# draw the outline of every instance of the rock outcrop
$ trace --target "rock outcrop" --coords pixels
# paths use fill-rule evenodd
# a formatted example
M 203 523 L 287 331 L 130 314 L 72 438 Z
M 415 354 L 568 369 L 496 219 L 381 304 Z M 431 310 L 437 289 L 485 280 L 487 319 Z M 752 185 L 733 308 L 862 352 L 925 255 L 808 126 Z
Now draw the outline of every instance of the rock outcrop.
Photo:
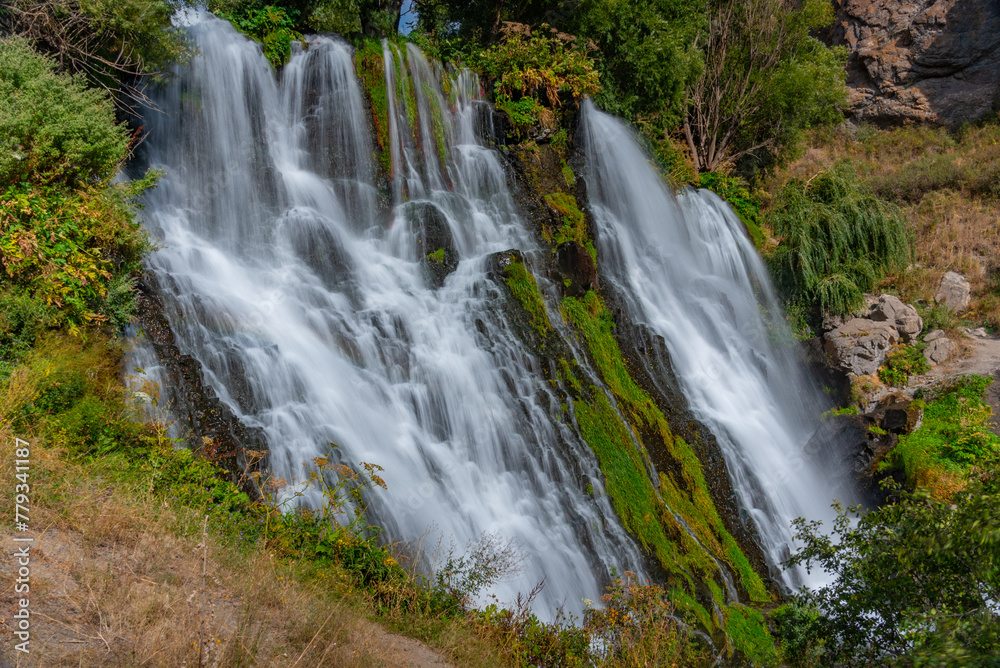
M 867 319 L 855 318 L 840 326 L 825 335 L 825 348 L 835 364 L 847 373 L 859 376 L 873 374 L 878 370 L 892 346 L 899 342 L 899 334 L 891 324 Z
M 850 105 L 854 119 L 884 125 L 906 121 L 929 122 L 952 126 L 974 120 L 990 112 L 997 101 L 1000 78 L 1000 4 L 994 0 L 835 0 L 837 19 L 832 42 L 848 46 L 847 80 L 851 90 Z
M 938 290 L 935 296 L 935 301 L 942 303 L 951 311 L 957 313 L 965 309 L 969 304 L 971 292 L 971 287 L 969 282 L 959 273 L 952 271 L 948 271 L 943 277 Z
M 907 343 L 913 340 L 923 330 L 923 323 L 914 306 L 905 304 L 896 296 L 884 294 L 880 296 L 878 301 L 871 309 L 870 320 L 877 322 L 887 322 L 895 327 L 903 341 Z
M 867 314 L 859 312 L 846 320 L 829 318 L 823 324 L 832 328 L 824 334 L 824 349 L 832 362 L 841 372 L 854 376 L 864 376 L 874 374 L 883 363 L 892 347 L 900 342 L 911 343 L 915 341 L 923 329 L 923 322 L 915 307 L 904 303 L 896 296 L 885 294 L 876 297 L 866 297 L 870 306 Z

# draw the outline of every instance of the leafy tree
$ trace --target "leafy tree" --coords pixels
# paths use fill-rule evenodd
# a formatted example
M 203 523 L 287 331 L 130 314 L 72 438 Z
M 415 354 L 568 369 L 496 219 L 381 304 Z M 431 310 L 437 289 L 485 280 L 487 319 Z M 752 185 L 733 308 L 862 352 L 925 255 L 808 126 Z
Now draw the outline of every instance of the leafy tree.
M 733 162 L 745 156 L 758 156 L 780 152 L 793 143 L 800 131 L 811 126 L 838 122 L 841 118 L 839 110 L 846 100 L 843 66 L 847 53 L 841 49 L 830 49 L 811 36 L 810 32 L 831 25 L 834 12 L 830 0 L 805 0 L 798 4 L 785 0 L 711 0 L 709 4 L 710 24 L 695 44 L 704 50 L 704 67 L 701 73 L 687 88 L 688 112 L 682 128 L 697 169 L 713 171 L 725 162 Z
M 55 57 L 61 68 L 85 75 L 90 82 L 114 92 L 116 103 L 149 103 L 142 90 L 142 79 L 149 75 L 162 76 L 171 64 L 188 56 L 189 52 L 181 32 L 171 25 L 171 18 L 180 2 L 173 0 L 0 0 L 0 35 L 4 32 L 25 37 L 38 49 Z
M 976 469 L 967 488 L 940 502 L 919 491 L 911 493 L 896 489 L 899 501 L 864 514 L 859 508 L 839 509 L 832 536 L 825 535 L 818 522 L 796 521 L 797 537 L 805 546 L 789 560 L 789 564 L 826 569 L 837 580 L 814 591 L 802 590 L 796 597 L 797 605 L 823 613 L 805 617 L 778 632 L 794 639 L 793 646 L 813 654 L 823 666 L 1000 666 L 1000 516 L 999 461 L 995 458 Z

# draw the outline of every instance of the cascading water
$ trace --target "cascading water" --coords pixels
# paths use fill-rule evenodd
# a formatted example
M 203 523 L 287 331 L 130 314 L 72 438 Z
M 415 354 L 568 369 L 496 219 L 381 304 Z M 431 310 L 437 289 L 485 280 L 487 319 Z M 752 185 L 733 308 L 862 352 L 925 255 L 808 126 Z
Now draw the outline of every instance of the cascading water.
M 631 317 L 665 339 L 675 372 L 693 412 L 717 436 L 742 507 L 751 514 L 773 567 L 782 562 L 793 542 L 789 523 L 796 517 L 831 520 L 831 501 L 853 502 L 853 490 L 841 471 L 819 469 L 819 455 L 804 449 L 817 424 L 823 401 L 796 358 L 765 268 L 734 212 L 710 191 L 687 190 L 675 199 L 655 172 L 627 126 L 586 103 L 582 125 L 587 158 L 589 203 L 595 218 L 602 272 L 626 302 Z M 786 585 L 793 587 L 804 582 L 805 572 L 785 571 L 780 574 Z
M 435 74 L 417 48 L 383 47 L 391 126 L 387 139 L 392 157 L 391 187 L 379 191 L 362 93 L 347 44 L 328 38 L 310 38 L 308 48 L 296 50 L 278 82 L 258 47 L 209 14 L 188 12 L 189 33 L 199 53 L 158 96 L 161 112 L 147 115 L 146 162 L 167 174 L 146 199 L 145 224 L 163 245 L 149 260 L 181 352 L 199 360 L 206 381 L 242 422 L 263 432 L 270 448 L 269 469 L 280 478 L 301 481 L 312 458 L 331 455 L 355 466 L 364 461 L 382 465 L 388 489 L 373 494 L 369 519 L 394 540 L 417 541 L 430 532 L 462 546 L 489 531 L 517 540 L 527 558 L 523 572 L 494 592 L 507 599 L 545 579 L 546 585 L 536 603 L 538 614 L 550 618 L 560 604 L 578 612 L 581 597 L 598 598 L 609 567 L 643 572 L 643 558 L 602 494 L 585 494 L 579 479 L 601 480 L 595 457 L 564 422 L 555 418 L 559 403 L 496 308 L 500 292 L 485 271 L 490 254 L 515 247 L 529 252 L 535 245 L 516 212 L 495 153 L 478 143 L 474 76 L 460 73 L 452 83 L 454 112 L 446 104 Z M 452 241 L 457 267 L 436 286 L 428 277 L 428 249 L 417 243 L 434 224 Z

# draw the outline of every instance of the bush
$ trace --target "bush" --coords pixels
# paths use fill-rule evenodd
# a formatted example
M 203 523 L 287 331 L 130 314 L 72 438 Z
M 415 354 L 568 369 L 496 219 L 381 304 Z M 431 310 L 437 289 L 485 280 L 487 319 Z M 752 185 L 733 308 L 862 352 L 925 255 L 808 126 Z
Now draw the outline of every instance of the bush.
M 906 385 L 911 375 L 918 375 L 926 373 L 930 370 L 930 364 L 923 354 L 923 346 L 909 346 L 903 345 L 893 349 L 888 355 L 885 363 L 878 371 L 879 378 L 887 385 L 897 387 Z
M 577 101 L 583 96 L 594 95 L 599 89 L 599 77 L 593 63 L 580 45 L 557 37 L 547 37 L 538 33 L 526 35 L 511 29 L 501 43 L 475 53 L 470 58 L 471 64 L 478 69 L 492 82 L 496 106 L 508 113 L 515 125 L 521 128 L 543 121 L 550 110 L 558 110 L 566 99 Z
M 299 14 L 296 10 L 260 2 L 256 0 L 214 0 L 209 3 L 209 7 L 217 16 L 231 22 L 236 29 L 262 44 L 265 57 L 276 67 L 284 65 L 291 56 L 291 41 L 302 39 L 302 35 L 295 30 Z
M 0 294 L 0 382 L 27 356 L 40 335 L 57 324 L 58 318 L 55 308 L 47 305 L 42 301 L 14 291 L 2 290 Z
M 24 39 L 13 37 L 0 40 L 0 187 L 26 182 L 42 184 L 89 184 L 110 176 L 127 156 L 130 138 L 125 127 L 115 123 L 112 101 L 106 92 L 87 88 L 84 79 L 57 72 L 55 61 L 34 51 Z
M 909 493 L 894 489 L 899 501 L 870 512 L 839 509 L 831 536 L 817 522 L 796 521 L 797 537 L 804 546 L 787 563 L 825 569 L 832 576 L 831 583 L 811 591 L 804 589 L 794 598 L 798 606 L 823 612 L 818 618 L 784 619 L 786 648 L 799 665 L 862 667 L 873 666 L 953 666 L 989 668 L 995 666 L 1000 638 L 1000 615 L 995 604 L 1000 598 L 1000 524 L 997 461 L 994 457 L 973 484 L 944 501 L 936 501 L 923 492 Z
M 150 247 L 146 234 L 134 218 L 136 197 L 155 181 L 157 174 L 145 178 L 128 184 L 89 186 L 72 193 L 61 188 L 24 185 L 10 188 L 0 196 L 0 255 L 5 271 L 3 282 L 46 304 L 60 308 L 63 316 L 74 326 L 86 322 L 107 322 L 120 327 L 128 322 L 134 310 L 134 291 L 130 276 L 140 271 L 142 257 Z
M 863 304 L 863 297 L 887 272 L 904 269 L 912 259 L 912 239 L 899 208 L 880 199 L 859 183 L 852 164 L 841 162 L 806 181 L 792 180 L 779 191 L 768 217 L 772 231 L 781 243 L 766 257 L 778 286 L 789 301 L 798 301 L 831 313 L 846 314 Z
M 115 94 L 118 102 L 149 103 L 143 91 L 145 76 L 161 79 L 172 63 L 185 60 L 191 53 L 181 30 L 172 25 L 172 17 L 180 3 L 175 0 L 5 0 L 0 5 L 0 34 L 21 35 L 37 48 L 57 58 L 60 66 L 71 70 Z

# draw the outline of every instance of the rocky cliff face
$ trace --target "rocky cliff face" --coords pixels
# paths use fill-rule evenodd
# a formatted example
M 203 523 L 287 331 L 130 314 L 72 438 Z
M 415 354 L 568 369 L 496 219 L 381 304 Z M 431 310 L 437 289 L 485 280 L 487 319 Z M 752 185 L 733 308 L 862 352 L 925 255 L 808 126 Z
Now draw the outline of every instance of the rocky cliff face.
M 995 107 L 1000 93 L 1000 0 L 835 0 L 837 21 L 833 34 L 834 43 L 846 45 L 851 51 L 846 73 L 851 91 L 851 112 L 855 119 L 884 125 L 908 121 L 929 122 L 952 126 L 981 117 Z

